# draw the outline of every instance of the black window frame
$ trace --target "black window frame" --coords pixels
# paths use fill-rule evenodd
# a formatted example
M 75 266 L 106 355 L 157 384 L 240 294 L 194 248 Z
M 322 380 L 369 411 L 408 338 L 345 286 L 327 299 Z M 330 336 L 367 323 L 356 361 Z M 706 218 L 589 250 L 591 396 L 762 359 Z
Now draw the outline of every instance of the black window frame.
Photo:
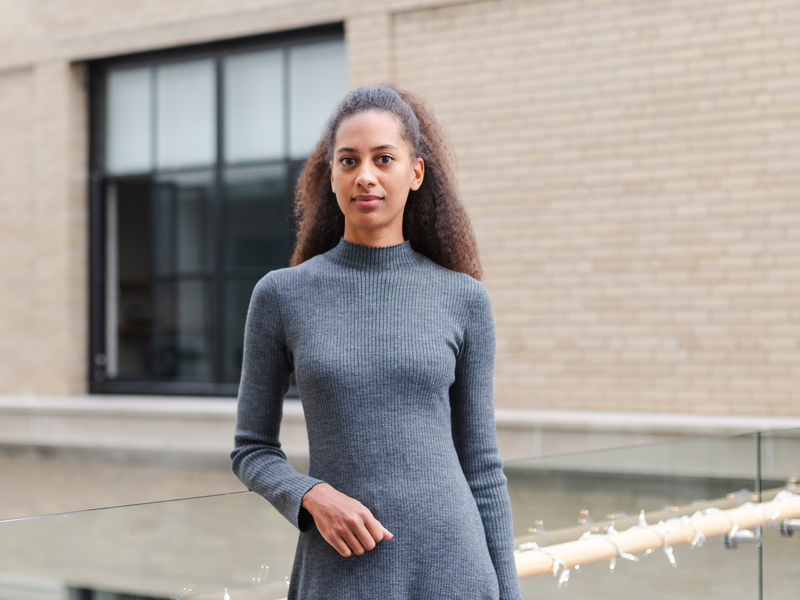
M 214 322 L 212 347 L 215 382 L 201 382 L 112 380 L 105 377 L 106 269 L 105 251 L 106 243 L 105 184 L 107 177 L 103 169 L 105 149 L 105 82 L 109 71 L 120 68 L 151 67 L 183 60 L 213 59 L 219 83 L 222 60 L 229 56 L 247 52 L 283 48 L 320 42 L 344 40 L 344 24 L 341 22 L 293 30 L 205 43 L 88 61 L 87 68 L 89 142 L 88 146 L 89 250 L 89 295 L 87 376 L 89 392 L 99 394 L 128 394 L 176 396 L 237 396 L 239 383 L 222 382 L 221 334 L 224 316 L 220 306 L 220 298 L 223 290 L 221 226 L 217 227 L 212 312 Z M 215 218 L 224 218 L 221 184 L 225 165 L 222 161 L 224 90 L 218 84 L 216 108 L 217 155 L 212 169 L 217 191 L 214 207 Z M 299 171 L 305 160 L 288 157 L 280 161 L 292 171 Z M 298 396 L 293 383 L 287 395 Z M 130 175 L 131 181 L 143 175 Z M 127 179 L 116 174 L 113 179 Z

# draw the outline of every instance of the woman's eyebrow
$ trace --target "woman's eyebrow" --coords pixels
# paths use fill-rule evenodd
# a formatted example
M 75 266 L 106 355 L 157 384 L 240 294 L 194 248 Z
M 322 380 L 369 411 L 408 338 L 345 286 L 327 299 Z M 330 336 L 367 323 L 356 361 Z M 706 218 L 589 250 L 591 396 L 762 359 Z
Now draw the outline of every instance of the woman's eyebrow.
M 383 150 L 397 150 L 396 146 L 389 144 L 385 144 L 383 145 L 377 146 L 370 149 L 370 152 L 375 152 Z M 350 153 L 358 154 L 358 150 L 352 148 L 346 147 L 342 147 L 337 150 L 337 153 L 347 152 Z

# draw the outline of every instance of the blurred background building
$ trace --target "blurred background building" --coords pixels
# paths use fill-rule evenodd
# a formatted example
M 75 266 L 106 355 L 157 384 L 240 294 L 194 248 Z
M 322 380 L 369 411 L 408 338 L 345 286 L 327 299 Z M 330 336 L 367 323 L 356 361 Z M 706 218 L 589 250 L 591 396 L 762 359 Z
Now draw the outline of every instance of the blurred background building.
M 506 459 L 705 434 L 800 426 L 800 8 L 791 1 L 464 0 L 240 0 L 214 1 L 1 0 L 0 47 L 0 470 L 4 482 L 0 518 L 241 489 L 228 470 L 246 308 L 253 285 L 266 271 L 287 265 L 293 239 L 290 202 L 296 176 L 334 103 L 351 87 L 391 80 L 426 97 L 453 139 L 463 197 L 476 229 L 497 326 L 496 399 L 500 445 Z M 299 401 L 287 401 L 282 439 L 288 454 L 302 464 L 306 443 Z

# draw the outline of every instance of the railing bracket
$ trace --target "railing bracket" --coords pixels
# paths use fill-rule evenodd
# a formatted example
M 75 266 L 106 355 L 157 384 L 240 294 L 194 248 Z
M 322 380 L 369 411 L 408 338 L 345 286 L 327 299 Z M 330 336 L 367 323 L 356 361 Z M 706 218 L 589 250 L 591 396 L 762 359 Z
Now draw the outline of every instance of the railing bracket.
M 791 537 L 795 531 L 800 531 L 800 519 L 788 519 L 781 521 L 779 532 L 784 537 Z
M 757 527 L 753 530 L 747 529 L 739 529 L 732 537 L 729 533 L 724 536 L 724 543 L 725 547 L 732 550 L 736 549 L 740 543 L 749 544 L 755 544 L 756 546 L 760 546 L 762 542 L 762 538 L 761 527 Z

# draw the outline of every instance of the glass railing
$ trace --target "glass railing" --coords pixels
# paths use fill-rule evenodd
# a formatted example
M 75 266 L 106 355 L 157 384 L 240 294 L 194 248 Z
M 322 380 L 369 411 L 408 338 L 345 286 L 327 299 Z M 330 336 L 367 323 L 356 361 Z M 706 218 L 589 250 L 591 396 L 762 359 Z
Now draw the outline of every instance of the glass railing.
M 521 578 L 524 598 L 544 598 L 556 594 L 561 598 L 651 598 L 714 599 L 749 598 L 800 599 L 800 533 L 791 537 L 780 534 L 781 523 L 788 522 L 778 514 L 771 525 L 743 531 L 728 540 L 723 534 L 702 539 L 692 527 L 702 522 L 703 515 L 775 499 L 780 492 L 795 493 L 800 467 L 800 429 L 768 433 L 691 439 L 684 441 L 509 462 L 506 466 L 515 521 L 515 540 L 521 551 L 537 553 L 552 565 L 564 544 L 590 535 L 617 556 L 616 561 L 601 560 L 571 568 L 566 581 L 562 564 L 556 574 Z M 657 526 L 661 520 L 661 533 L 679 525 L 681 516 L 692 534 L 678 544 L 663 545 L 663 537 L 645 551 L 624 559 L 613 543 L 616 538 L 595 537 L 609 534 L 609 525 L 619 532 Z
M 223 600 L 226 592 L 231 600 L 275 600 L 285 597 L 298 532 L 265 501 L 251 492 L 236 493 L 86 511 L 0 522 L 0 600 L 75 600 L 194 599 Z M 605 535 L 639 525 L 642 510 L 647 527 L 694 518 L 782 498 L 794 501 L 800 466 L 800 430 L 708 438 L 508 462 L 506 466 L 515 524 L 515 542 L 522 553 L 538 555 L 553 564 L 562 548 L 582 537 L 617 549 Z M 772 522 L 758 529 L 744 529 L 732 538 L 720 535 L 671 544 L 668 552 L 660 543 L 627 559 L 618 557 L 612 570 L 608 558 L 571 567 L 568 580 L 563 569 L 520 579 L 524 598 L 606 598 L 799 599 L 800 591 L 800 521 L 772 512 Z

